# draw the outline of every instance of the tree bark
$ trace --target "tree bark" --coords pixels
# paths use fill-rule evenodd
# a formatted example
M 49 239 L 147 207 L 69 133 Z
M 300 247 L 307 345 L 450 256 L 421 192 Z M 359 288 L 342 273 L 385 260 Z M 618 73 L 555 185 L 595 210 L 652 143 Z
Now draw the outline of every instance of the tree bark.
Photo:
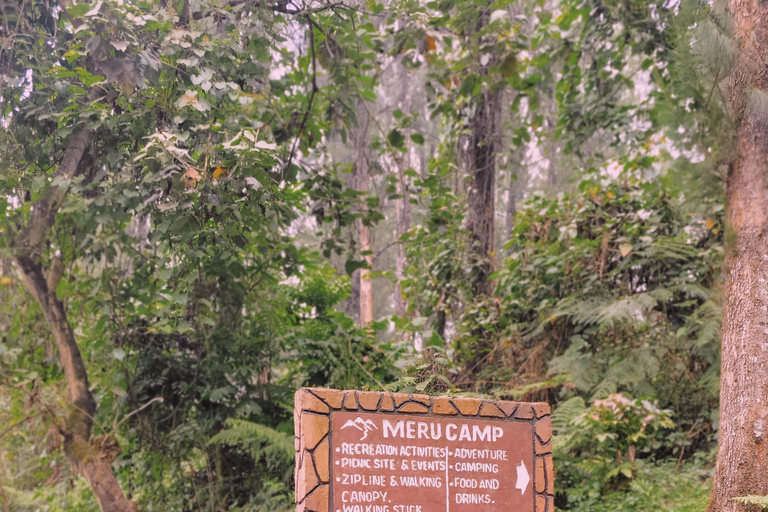
M 471 284 L 475 296 L 492 294 L 494 284 L 488 279 L 493 269 L 495 209 L 496 166 L 497 116 L 501 106 L 501 96 L 499 92 L 492 92 L 486 87 L 474 100 L 474 110 L 468 121 L 468 134 L 460 147 L 463 164 L 470 179 L 468 191 L 468 203 L 469 209 L 466 226 L 470 234 L 471 248 L 474 258 Z M 490 9 L 484 7 L 479 13 L 475 32 L 480 32 L 487 23 L 490 16 Z M 480 68 L 480 75 L 487 75 L 489 63 Z
M 548 139 L 546 143 L 548 164 L 547 171 L 548 182 L 552 196 L 556 196 L 558 185 L 558 144 L 555 139 L 555 135 L 557 116 L 557 101 L 555 95 L 555 86 L 547 87 L 547 102 L 545 124 L 546 128 L 545 135 Z
M 396 218 L 396 240 L 400 241 L 402 236 L 410 230 L 410 201 L 408 189 L 407 177 L 404 172 L 405 162 L 400 162 L 399 166 L 398 193 L 401 197 L 396 200 L 395 208 Z M 407 261 L 405 251 L 405 247 L 403 243 L 397 243 L 396 264 L 396 273 L 397 281 L 395 289 L 396 297 L 396 313 L 400 316 L 406 316 L 406 302 L 403 297 L 400 281 L 404 278 Z
M 53 335 L 59 354 L 59 361 L 64 372 L 68 387 L 68 397 L 71 408 L 62 431 L 66 456 L 74 469 L 85 477 L 92 489 L 103 512 L 132 512 L 139 509 L 134 503 L 125 497 L 112 471 L 111 463 L 121 451 L 115 439 L 102 436 L 92 437 L 93 418 L 96 412 L 97 404 L 89 388 L 88 375 L 63 303 L 56 297 L 56 287 L 63 274 L 63 266 L 57 256 L 53 258 L 50 266 L 47 270 L 40 261 L 41 247 L 55 221 L 57 213 L 66 198 L 67 189 L 52 185 L 47 194 L 34 203 L 29 221 L 12 244 L 13 255 L 21 271 L 26 286 L 39 304 Z M 95 134 L 89 130 L 81 128 L 71 136 L 54 177 L 67 180 L 82 172 L 81 165 Z
M 768 494 L 768 344 L 768 191 L 768 126 L 761 113 L 751 110 L 748 99 L 753 90 L 768 91 L 768 70 L 763 60 L 768 44 L 768 4 L 759 0 L 730 0 L 730 7 L 741 51 L 730 77 L 732 118 L 737 123 L 735 157 L 730 167 L 727 183 L 726 241 L 720 407 L 719 447 L 715 477 L 708 512 L 758 511 L 759 507 L 739 504 L 732 499 L 739 496 Z
M 356 189 L 361 192 L 361 211 L 363 218 L 357 220 L 357 224 L 359 236 L 361 256 L 369 267 L 359 269 L 359 325 L 363 327 L 367 326 L 373 322 L 373 287 L 370 275 L 373 264 L 371 229 L 364 221 L 369 209 L 367 203 L 369 184 L 369 173 L 370 150 L 368 144 L 369 117 L 366 105 L 362 105 L 359 111 L 359 123 L 357 129 L 355 143 L 356 158 L 354 170 Z
M 492 262 L 494 246 L 495 200 L 495 183 L 496 179 L 495 162 L 496 118 L 499 106 L 499 95 L 486 90 L 476 100 L 476 109 L 474 114 L 469 120 L 469 134 L 464 145 L 465 156 L 464 160 L 471 182 L 468 193 L 469 212 L 467 222 L 467 228 L 470 234 L 472 245 L 471 249 L 475 258 L 475 270 L 472 281 L 474 295 L 490 295 L 493 290 L 493 284 L 489 279 L 492 269 Z
M 396 244 L 396 271 L 395 300 L 396 314 L 400 316 L 406 316 L 407 304 L 403 297 L 401 283 L 404 276 L 407 263 L 404 244 L 400 242 L 402 236 L 410 230 L 411 218 L 411 208 L 408 187 L 408 178 L 405 173 L 411 167 L 416 152 L 411 146 L 410 142 L 406 142 L 407 150 L 396 163 L 398 175 L 397 193 L 400 197 L 395 202 Z M 402 58 L 398 58 L 393 64 L 395 70 L 394 74 L 400 87 L 398 94 L 398 108 L 409 113 L 412 109 L 412 99 L 413 81 L 408 69 L 402 64 Z M 407 134 L 406 140 L 410 139 Z
M 511 239 L 515 224 L 515 217 L 517 209 L 516 198 L 517 186 L 516 188 L 517 180 L 516 171 L 518 167 L 516 160 L 512 160 L 509 165 L 510 167 L 507 172 L 509 181 L 506 214 L 506 238 L 505 242 Z
M 557 146 L 554 137 L 555 122 L 552 116 L 547 116 L 546 125 L 551 133 L 550 138 L 546 144 L 547 150 L 547 156 L 548 162 L 547 171 L 548 183 L 551 190 L 551 194 L 555 196 L 557 192 L 558 177 L 557 174 L 558 167 L 557 162 Z
M 371 268 L 373 264 L 371 230 L 362 219 L 358 220 L 360 237 L 360 243 L 362 256 L 369 268 L 360 268 L 360 325 L 363 327 L 370 325 L 374 320 L 373 311 L 373 285 L 371 277 Z
M 351 274 L 351 285 L 350 296 L 346 303 L 345 312 L 359 326 L 360 300 L 360 270 L 358 269 Z

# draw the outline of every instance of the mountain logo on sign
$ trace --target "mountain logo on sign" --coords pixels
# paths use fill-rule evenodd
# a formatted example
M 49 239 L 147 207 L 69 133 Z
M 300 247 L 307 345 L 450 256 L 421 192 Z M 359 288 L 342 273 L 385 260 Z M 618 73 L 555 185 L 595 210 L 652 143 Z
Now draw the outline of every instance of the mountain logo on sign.
M 340 430 L 350 427 L 357 429 L 363 433 L 362 437 L 360 439 L 361 441 L 366 439 L 370 431 L 374 430 L 378 430 L 378 428 L 373 421 L 369 420 L 365 420 L 358 416 L 355 420 L 349 420 L 342 426 Z

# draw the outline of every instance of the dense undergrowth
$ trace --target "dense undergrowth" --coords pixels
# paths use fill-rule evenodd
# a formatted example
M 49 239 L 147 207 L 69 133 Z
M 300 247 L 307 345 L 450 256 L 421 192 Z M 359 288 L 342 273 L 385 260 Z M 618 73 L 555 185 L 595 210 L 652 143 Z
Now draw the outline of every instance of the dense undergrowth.
M 668 510 L 691 510 L 703 503 L 711 469 L 718 415 L 720 313 L 718 283 L 722 250 L 722 209 L 716 202 L 686 201 L 662 182 L 629 178 L 614 180 L 594 176 L 581 182 L 575 191 L 552 200 L 536 195 L 518 216 L 513 237 L 505 245 L 508 255 L 495 275 L 498 284 L 495 295 L 469 303 L 454 327 L 457 344 L 445 348 L 438 333 L 428 334 L 431 349 L 413 365 L 399 387 L 405 390 L 476 393 L 509 399 L 544 400 L 554 405 L 555 453 L 557 472 L 557 506 L 564 510 L 652 510 L 659 505 Z M 435 275 L 457 275 L 445 269 L 462 267 L 455 253 L 438 252 L 429 269 Z M 439 233 L 460 232 L 460 227 L 436 223 L 421 229 L 418 236 L 440 238 Z M 440 302 L 436 295 L 422 294 L 419 299 L 448 309 L 459 305 L 460 297 Z M 662 492 L 658 487 L 669 478 L 680 483 Z M 458 281 L 455 290 L 468 289 Z
M 210 267 L 216 287 L 178 307 L 183 316 L 196 302 L 217 301 L 221 320 L 203 340 L 135 325 L 138 335 L 120 342 L 96 379 L 109 378 L 112 392 L 101 400 L 141 405 L 160 397 L 164 399 L 130 418 L 105 417 L 104 430 L 118 434 L 126 453 L 117 464 L 134 497 L 152 510 L 187 510 L 199 501 L 228 500 L 232 511 L 271 512 L 290 509 L 293 463 L 292 392 L 301 385 L 494 396 L 499 398 L 549 401 L 554 409 L 557 506 L 563 510 L 701 510 L 707 494 L 715 444 L 717 408 L 719 310 L 717 288 L 722 236 L 722 213 L 716 205 L 687 203 L 659 182 L 585 179 L 573 193 L 551 200 L 536 196 L 521 210 L 505 261 L 496 273 L 496 295 L 469 303 L 456 326 L 459 342 L 447 347 L 438 333 L 420 330 L 412 320 L 399 338 L 383 344 L 390 323 L 380 322 L 381 335 L 355 328 L 350 319 L 335 309 L 349 293 L 348 280 L 322 264 L 306 271 L 298 282 L 271 283 L 268 301 L 262 288 L 255 297 Z M 37 484 L 65 468 L 55 450 L 21 442 L 49 427 L 33 419 L 26 429 L 4 437 L 6 476 L 25 467 L 38 468 L 13 482 L 15 504 L 49 502 L 49 510 L 65 510 L 74 504 L 88 511 L 88 490 L 65 485 L 67 500 L 55 498 L 61 486 L 44 491 Z M 436 223 L 416 236 L 436 236 L 456 228 Z M 84 321 L 78 328 L 96 339 L 105 326 Z M 412 336 L 423 335 L 428 349 L 419 354 L 412 352 Z M 250 317 L 228 313 L 246 305 L 254 311 Z M 20 347 L 4 354 L 5 359 L 26 357 Z M 36 316 L 34 305 L 26 305 L 25 323 Z M 437 253 L 432 268 L 439 268 L 447 256 Z M 42 364 L 37 371 L 45 373 L 56 369 Z
M 143 510 L 169 512 L 287 512 L 293 509 L 293 394 L 299 386 L 388 390 L 549 402 L 553 409 L 557 507 L 565 512 L 705 510 L 717 438 L 724 210 L 720 181 L 728 154 L 725 96 L 719 88 L 734 52 L 715 2 L 687 0 L 672 8 L 643 1 L 560 0 L 556 17 L 542 0 L 498 2 L 481 19 L 472 2 L 364 2 L 365 9 L 320 2 L 291 13 L 285 3 L 138 0 L 50 1 L 0 6 L 0 39 L 14 48 L 0 55 L 3 115 L 0 131 L 0 405 L 0 507 L 17 512 L 97 511 L 92 491 L 67 461 L 63 450 L 69 391 L 44 314 L 19 277 L 15 239 L 52 188 L 65 187 L 68 194 L 33 256 L 58 279 L 52 292 L 62 302 L 83 357 L 95 403 L 92 440 L 113 449 L 115 473 L 123 489 Z M 490 211 L 495 230 L 487 254 L 478 253 L 469 198 L 474 184 L 467 161 L 477 106 L 492 100 L 500 112 L 490 140 L 475 141 L 475 157 L 496 143 L 486 169 L 497 165 L 487 202 L 504 197 L 506 230 L 501 230 L 502 200 Z M 93 141 L 81 174 L 69 180 L 51 179 L 75 128 L 91 131 Z M 373 271 L 376 321 L 360 328 L 360 269 Z M 550 167 L 526 157 L 534 148 Z M 548 172 L 544 185 L 533 173 Z

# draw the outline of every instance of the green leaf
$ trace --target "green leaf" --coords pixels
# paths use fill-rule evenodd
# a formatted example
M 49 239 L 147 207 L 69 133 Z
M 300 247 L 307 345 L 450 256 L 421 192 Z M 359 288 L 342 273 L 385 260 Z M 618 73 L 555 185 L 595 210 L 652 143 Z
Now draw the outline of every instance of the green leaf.
M 405 139 L 401 132 L 397 129 L 392 129 L 387 136 L 389 143 L 394 147 L 399 149 L 403 147 Z
M 216 389 L 211 392 L 208 397 L 212 402 L 220 402 L 224 399 L 232 395 L 236 390 L 231 386 L 227 385 Z
M 348 259 L 345 264 L 345 270 L 348 275 L 352 275 L 356 270 L 369 267 L 365 261 L 359 260 Z
M 425 140 L 423 135 L 419 133 L 412 133 L 410 137 L 413 142 L 420 145 L 424 144 Z
M 67 10 L 68 15 L 74 18 L 77 18 L 85 15 L 90 9 L 89 3 L 78 3 L 68 7 Z
M 439 335 L 436 331 L 433 331 L 427 342 L 424 346 L 427 347 L 439 347 L 441 348 L 445 346 L 445 342 Z

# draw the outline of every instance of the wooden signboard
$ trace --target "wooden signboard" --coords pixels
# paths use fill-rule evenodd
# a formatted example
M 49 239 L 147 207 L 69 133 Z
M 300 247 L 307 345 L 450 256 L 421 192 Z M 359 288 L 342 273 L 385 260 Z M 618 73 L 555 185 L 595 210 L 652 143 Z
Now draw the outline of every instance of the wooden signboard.
M 527 403 L 378 392 L 341 391 L 311 388 L 298 390 L 295 397 L 296 465 L 296 512 L 505 512 L 553 512 L 554 479 L 551 446 L 552 435 L 549 405 L 542 403 Z

